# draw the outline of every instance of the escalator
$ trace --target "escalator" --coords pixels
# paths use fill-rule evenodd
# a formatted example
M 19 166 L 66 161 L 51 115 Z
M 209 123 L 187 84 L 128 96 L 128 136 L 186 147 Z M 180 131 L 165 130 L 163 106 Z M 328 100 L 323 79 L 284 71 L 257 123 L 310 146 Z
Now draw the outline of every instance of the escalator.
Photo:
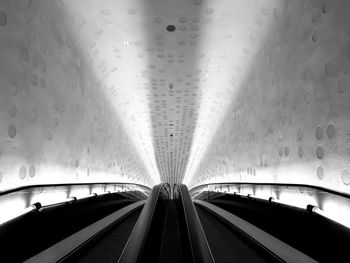
M 173 198 L 171 199 L 171 190 L 169 184 L 164 184 L 155 187 L 142 210 L 137 210 L 115 226 L 107 230 L 89 243 L 62 260 L 62 262 L 187 262 L 284 262 L 268 250 L 219 218 L 198 205 L 194 206 L 185 185 L 175 185 L 173 192 Z
M 75 262 L 88 263 L 97 262 L 101 263 L 118 262 L 122 263 L 127 262 L 202 262 L 207 263 L 220 262 L 315 262 L 310 258 L 290 248 L 283 252 L 285 244 L 270 237 L 256 238 L 238 224 L 232 221 L 229 217 L 234 215 L 226 212 L 222 209 L 207 202 L 197 200 L 193 202 L 186 186 L 177 184 L 171 189 L 169 184 L 162 184 L 154 187 L 147 201 L 138 201 L 119 209 L 115 212 L 57 243 L 53 246 L 30 258 L 26 262 L 64 262 L 68 263 Z M 66 208 L 65 218 L 69 220 L 70 213 L 76 212 L 77 208 L 72 207 L 71 212 Z M 76 234 L 86 238 L 79 243 L 75 244 L 73 249 L 72 241 L 79 239 Z M 261 230 L 253 228 L 253 232 L 261 236 Z M 94 234 L 87 235 L 84 231 L 89 231 L 95 229 Z M 56 251 L 63 247 L 67 249 L 60 254 Z M 57 254 L 53 258 L 52 253 Z M 57 222 L 61 221 L 57 217 Z

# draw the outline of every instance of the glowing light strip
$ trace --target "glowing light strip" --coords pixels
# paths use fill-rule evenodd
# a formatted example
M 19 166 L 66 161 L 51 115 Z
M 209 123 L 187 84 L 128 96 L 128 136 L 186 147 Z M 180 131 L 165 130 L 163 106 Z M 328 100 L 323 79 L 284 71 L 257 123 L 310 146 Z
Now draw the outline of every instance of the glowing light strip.
M 348 218 L 344 218 L 341 213 L 337 214 L 333 214 L 328 213 L 316 206 L 309 205 L 308 208 L 309 212 L 311 209 L 311 212 L 326 218 L 337 223 L 342 225 L 348 228 L 350 228 L 350 224 L 349 220 L 346 219 Z
M 75 197 L 68 197 L 70 198 L 62 199 L 61 200 L 59 199 L 54 201 L 50 201 L 42 203 L 40 204 L 43 206 L 57 205 L 60 204 L 72 202 L 78 199 Z
M 13 214 L 7 218 L 2 218 L 2 221 L 0 222 L 0 226 L 8 222 L 24 215 L 34 211 L 40 208 L 40 204 L 38 203 L 36 203 L 26 208 L 21 210 L 14 214 Z

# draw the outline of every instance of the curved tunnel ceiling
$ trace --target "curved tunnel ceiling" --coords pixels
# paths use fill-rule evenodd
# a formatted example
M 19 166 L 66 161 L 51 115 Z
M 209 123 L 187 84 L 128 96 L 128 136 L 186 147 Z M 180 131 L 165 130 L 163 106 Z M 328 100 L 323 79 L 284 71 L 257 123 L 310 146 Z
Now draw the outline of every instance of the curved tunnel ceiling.
M 214 182 L 274 182 L 312 184 L 349 192 L 350 178 L 349 145 L 350 115 L 349 98 L 350 72 L 348 15 L 350 6 L 346 1 L 312 0 L 285 1 L 225 0 L 112 0 L 53 0 L 49 1 L 29 0 L 2 0 L 0 4 L 0 144 L 0 190 L 30 184 L 116 181 L 121 182 L 134 182 L 151 186 L 160 182 L 184 182 L 190 187 L 200 184 Z

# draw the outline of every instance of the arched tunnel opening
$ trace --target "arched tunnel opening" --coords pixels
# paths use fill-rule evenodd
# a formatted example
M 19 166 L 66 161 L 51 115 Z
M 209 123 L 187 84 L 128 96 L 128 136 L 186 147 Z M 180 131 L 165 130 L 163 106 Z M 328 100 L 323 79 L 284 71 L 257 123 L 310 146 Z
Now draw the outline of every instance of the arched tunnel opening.
M 13 262 L 346 262 L 350 233 L 350 3 L 345 0 L 104 0 L 0 0 L 0 261 Z

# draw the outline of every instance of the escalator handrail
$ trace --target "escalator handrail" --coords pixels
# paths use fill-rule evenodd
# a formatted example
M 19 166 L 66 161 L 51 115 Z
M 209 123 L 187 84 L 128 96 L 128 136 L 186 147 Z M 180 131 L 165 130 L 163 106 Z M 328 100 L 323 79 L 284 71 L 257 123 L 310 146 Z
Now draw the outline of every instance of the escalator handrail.
M 153 187 L 152 191 L 143 208 L 139 217 L 129 238 L 118 261 L 119 262 L 138 262 L 143 249 L 152 220 L 159 197 L 160 198 L 166 198 L 170 199 L 170 184 L 161 184 Z
M 182 203 L 184 211 L 187 228 L 189 238 L 194 262 L 198 262 L 211 263 L 215 262 L 207 240 L 198 215 L 196 211 L 193 203 L 188 191 L 187 187 L 183 184 L 175 184 L 173 189 L 175 194 L 177 188 L 179 189 Z

